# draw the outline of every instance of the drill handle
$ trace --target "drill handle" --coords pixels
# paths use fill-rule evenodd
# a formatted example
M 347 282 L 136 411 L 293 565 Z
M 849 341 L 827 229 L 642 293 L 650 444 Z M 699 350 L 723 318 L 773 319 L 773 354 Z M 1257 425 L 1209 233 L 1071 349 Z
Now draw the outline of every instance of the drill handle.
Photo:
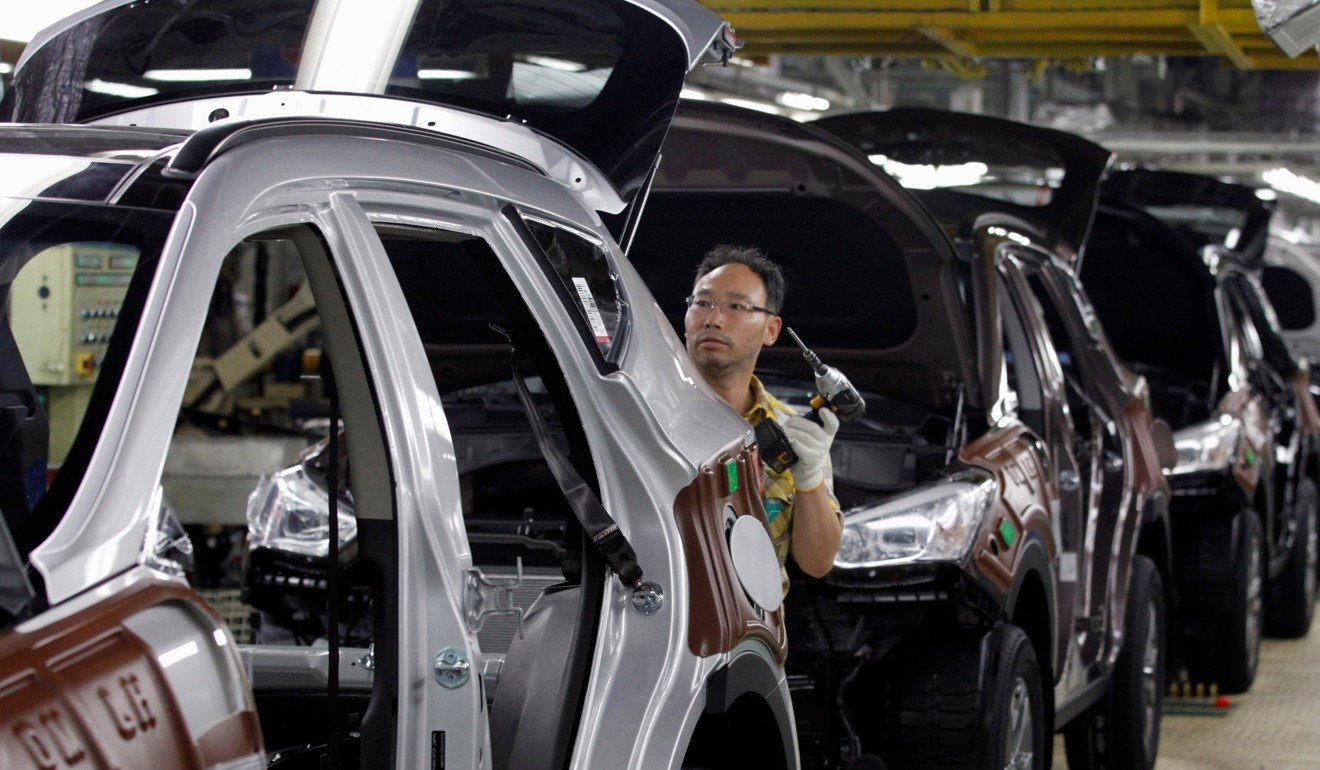
M 828 408 L 832 411 L 837 411 L 837 407 L 822 395 L 818 393 L 812 395 L 810 399 L 810 410 L 803 416 L 810 421 L 818 425 L 823 427 L 823 421 L 820 417 L 817 410 L 823 408 Z

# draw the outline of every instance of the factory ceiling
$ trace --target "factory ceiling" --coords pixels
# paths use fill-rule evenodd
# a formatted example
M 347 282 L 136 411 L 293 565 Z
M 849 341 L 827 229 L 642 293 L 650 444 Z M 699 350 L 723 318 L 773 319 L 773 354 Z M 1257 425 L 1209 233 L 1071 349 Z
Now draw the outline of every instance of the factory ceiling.
M 1220 57 L 1238 69 L 1320 69 L 1320 58 L 1314 51 L 1290 60 L 1261 32 L 1249 0 L 701 0 L 733 23 L 751 58 L 775 54 L 830 55 L 956 60 L 1001 59 L 1061 60 L 1144 55 Z

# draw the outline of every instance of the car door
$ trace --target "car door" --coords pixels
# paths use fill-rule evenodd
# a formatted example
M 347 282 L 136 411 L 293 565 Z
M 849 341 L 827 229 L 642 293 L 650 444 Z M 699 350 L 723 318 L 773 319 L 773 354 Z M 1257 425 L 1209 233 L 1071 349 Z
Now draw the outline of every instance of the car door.
M 1071 620 L 1052 610 L 1067 608 L 1071 612 L 1073 582 L 1061 583 L 1059 555 L 1066 546 L 1080 535 L 1081 499 L 1078 485 L 1065 491 L 1059 481 L 1060 470 L 1077 471 L 1070 451 L 1050 439 L 1047 411 L 1056 411 L 1054 391 L 1057 386 L 1044 368 L 1052 363 L 1040 354 L 1029 304 L 1024 311 L 1021 292 L 1011 292 L 1003 264 L 1010 259 L 1011 241 L 998 216 L 986 214 L 973 224 L 975 254 L 968 277 L 976 332 L 976 365 L 990 429 L 959 453 L 960 460 L 996 472 L 1000 485 L 999 518 L 1013 523 L 989 549 L 975 551 L 974 562 L 984 573 L 1006 583 L 1006 590 L 1027 571 L 1035 571 L 1043 581 L 1055 625 L 1050 629 L 1051 649 L 1048 661 L 1056 690 L 1068 684 L 1071 637 Z M 1030 542 L 1039 546 L 1039 561 L 1022 559 Z M 1049 416 L 1050 424 L 1058 428 L 1058 416 Z
M 1078 457 L 1096 437 L 1078 434 L 1067 395 L 1065 380 L 1057 352 L 1044 319 L 1045 311 L 1031 290 L 1022 261 L 1007 255 L 1000 263 L 1006 294 L 1022 325 L 1040 381 L 1043 438 L 1049 453 L 1053 475 L 1059 488 L 1059 501 L 1052 518 L 1058 545 L 1056 564 L 1059 602 L 1058 641 L 1065 660 L 1063 673 L 1070 679 L 1059 684 L 1067 690 L 1077 685 L 1089 664 L 1095 660 L 1103 644 L 1104 602 L 1096 603 L 1094 585 L 1103 585 L 1106 574 L 1091 564 L 1100 480 L 1095 471 L 1093 457 Z
M 1085 586 L 1088 596 L 1087 612 L 1093 626 L 1097 615 L 1103 618 L 1104 641 L 1097 653 L 1107 659 L 1114 650 L 1126 604 L 1126 592 L 1118 588 L 1127 585 L 1129 560 L 1126 555 L 1132 552 L 1140 524 L 1139 515 L 1149 500 L 1135 498 L 1134 479 L 1138 468 L 1158 479 L 1158 465 L 1149 464 L 1154 450 L 1149 445 L 1149 414 L 1136 398 L 1128 394 L 1099 335 L 1098 327 L 1073 275 L 1047 260 L 1036 265 L 1026 277 L 1042 308 L 1044 320 L 1057 351 L 1075 425 L 1083 436 L 1078 445 L 1089 471 L 1086 547 L 1089 555 Z

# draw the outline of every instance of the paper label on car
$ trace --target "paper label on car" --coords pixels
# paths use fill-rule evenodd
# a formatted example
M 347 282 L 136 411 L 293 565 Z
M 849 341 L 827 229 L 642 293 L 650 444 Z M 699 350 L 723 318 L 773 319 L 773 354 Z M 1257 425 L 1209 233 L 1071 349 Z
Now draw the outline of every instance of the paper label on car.
M 575 286 L 595 339 L 599 343 L 606 344 L 610 343 L 610 338 L 586 279 L 581 277 L 573 277 L 572 280 Z
M 1059 554 L 1059 580 L 1062 582 L 1076 582 L 1078 566 L 1076 552 L 1064 552 Z

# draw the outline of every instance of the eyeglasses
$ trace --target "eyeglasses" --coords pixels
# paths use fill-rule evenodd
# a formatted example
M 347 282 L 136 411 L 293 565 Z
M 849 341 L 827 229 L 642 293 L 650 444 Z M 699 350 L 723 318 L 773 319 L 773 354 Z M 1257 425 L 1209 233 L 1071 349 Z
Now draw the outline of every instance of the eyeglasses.
M 689 310 L 699 310 L 708 313 L 717 307 L 733 314 L 746 316 L 756 312 L 760 312 L 772 315 L 777 315 L 774 311 L 768 308 L 740 302 L 717 301 L 699 298 L 694 295 L 690 295 L 684 299 Z

